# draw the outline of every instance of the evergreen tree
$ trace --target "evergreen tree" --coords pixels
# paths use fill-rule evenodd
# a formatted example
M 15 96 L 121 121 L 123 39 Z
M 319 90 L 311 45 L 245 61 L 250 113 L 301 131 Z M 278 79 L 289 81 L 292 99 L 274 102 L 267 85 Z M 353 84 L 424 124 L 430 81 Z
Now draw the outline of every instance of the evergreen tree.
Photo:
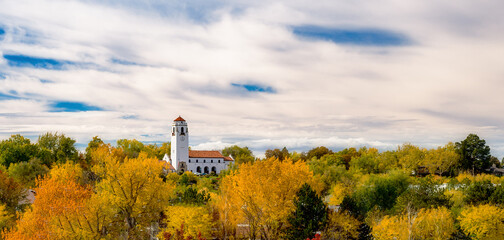
M 296 209 L 288 218 L 289 225 L 286 230 L 286 239 L 293 240 L 302 240 L 313 237 L 316 231 L 323 229 L 327 222 L 327 208 L 323 201 L 307 183 L 305 183 L 298 192 L 294 201 Z
M 486 145 L 486 141 L 480 138 L 475 134 L 469 134 L 465 140 L 456 143 L 457 152 L 460 154 L 461 158 L 460 165 L 463 170 L 472 170 L 474 175 L 475 170 L 480 172 L 489 167 L 490 167 L 490 147 Z

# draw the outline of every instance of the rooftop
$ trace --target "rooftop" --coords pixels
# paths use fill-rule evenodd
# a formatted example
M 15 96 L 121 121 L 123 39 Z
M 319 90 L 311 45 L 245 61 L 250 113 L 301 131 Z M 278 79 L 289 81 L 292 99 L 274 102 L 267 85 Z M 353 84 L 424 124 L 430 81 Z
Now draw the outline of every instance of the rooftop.
M 186 121 L 179 115 L 180 116 L 173 121 Z
M 218 151 L 214 151 L 196 150 L 190 150 L 189 153 L 189 157 L 192 158 L 224 158 L 224 156 Z

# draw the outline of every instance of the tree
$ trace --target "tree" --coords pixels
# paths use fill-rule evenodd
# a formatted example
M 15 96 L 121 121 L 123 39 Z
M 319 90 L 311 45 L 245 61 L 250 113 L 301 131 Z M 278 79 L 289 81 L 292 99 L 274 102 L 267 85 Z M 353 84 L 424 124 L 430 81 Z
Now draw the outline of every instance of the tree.
M 332 154 L 333 152 L 329 149 L 328 148 L 323 146 L 319 146 L 319 147 L 314 148 L 308 151 L 307 156 L 308 159 L 316 158 L 319 159 L 323 156 L 327 154 Z
M 320 196 L 317 195 L 315 191 L 312 190 L 309 184 L 305 183 L 297 193 L 295 200 L 294 198 L 295 211 L 290 214 L 287 220 L 289 224 L 285 231 L 286 233 L 286 239 L 295 240 L 299 239 L 303 240 L 314 235 L 315 232 L 324 228 L 327 223 L 327 208 Z
M 286 147 L 285 146 L 282 150 L 278 149 L 270 150 L 271 149 L 266 150 L 265 155 L 265 156 L 267 159 L 272 158 L 276 158 L 281 161 L 289 157 L 289 153 Z
M 438 187 L 443 183 L 440 181 L 436 181 L 433 177 L 429 176 L 428 177 L 416 179 L 416 182 L 412 184 L 413 186 L 409 188 L 397 198 L 396 204 L 394 207 L 397 212 L 401 212 L 409 208 L 415 211 L 424 208 L 428 208 L 444 206 L 448 206 L 450 202 L 448 197 L 444 193 L 445 189 Z
M 88 143 L 88 145 L 85 150 L 85 156 L 87 164 L 91 164 L 93 163 L 92 158 L 92 151 L 96 150 L 96 149 L 105 144 L 98 136 L 94 136 L 92 140 Z
M 41 148 L 41 153 L 39 157 L 45 165 L 46 164 L 49 168 L 54 162 L 63 163 L 69 160 L 74 161 L 74 162 L 78 160 L 78 152 L 75 146 L 76 141 L 75 140 L 65 136 L 64 134 L 52 133 L 49 132 L 39 136 L 37 144 Z
M 470 236 L 476 239 L 482 240 L 483 239 L 493 240 L 502 239 L 502 234 L 504 231 L 504 210 L 492 205 L 480 205 L 476 206 L 471 206 L 464 210 L 462 212 L 458 220 L 460 221 L 460 225 L 463 231 Z
M 72 168 L 62 167 L 57 175 L 38 180 L 36 191 L 37 195 L 31 209 L 25 212 L 17 224 L 17 229 L 7 234 L 5 239 L 66 239 L 75 238 L 80 235 L 78 229 L 78 224 L 70 219 L 83 213 L 82 209 L 85 205 L 86 201 L 92 194 L 91 189 L 76 182 L 75 176 L 73 171 L 65 171 Z M 65 176 L 59 175 L 64 174 Z
M 412 171 L 417 169 L 419 165 L 423 162 L 425 155 L 426 150 L 424 149 L 420 149 L 420 148 L 409 143 L 406 143 L 401 146 L 400 145 L 396 151 L 399 166 L 407 171 Z
M 30 140 L 18 134 L 17 135 L 13 135 L 8 139 L 0 141 L 0 163 L 7 168 L 13 163 L 23 162 L 27 162 L 38 154 L 38 149 L 36 145 L 31 144 Z
M 225 191 L 221 192 L 222 196 L 223 204 L 232 206 L 228 209 L 234 211 L 225 213 L 229 216 L 235 214 L 242 217 L 249 226 L 249 232 L 250 238 L 255 239 L 259 235 L 264 239 L 279 239 L 281 232 L 287 223 L 287 218 L 295 208 L 293 201 L 297 192 L 305 182 L 314 183 L 313 176 L 305 162 L 280 161 L 275 158 L 265 160 L 242 164 L 238 171 L 234 171 L 223 178 L 221 186 Z
M 460 165 L 461 169 L 466 170 L 472 170 L 474 175 L 475 171 L 481 172 L 482 171 L 490 166 L 490 147 L 486 145 L 486 141 L 480 138 L 475 134 L 469 134 L 465 140 L 456 143 L 457 153 L 461 156 Z
M 459 164 L 460 156 L 457 152 L 455 144 L 450 142 L 443 147 L 439 147 L 436 149 L 429 150 L 426 154 L 422 164 L 429 170 L 431 174 L 439 173 L 437 174 L 442 175 L 447 172 L 451 169 Z
M 140 153 L 140 152 L 144 150 L 144 144 L 135 139 L 130 140 L 128 139 L 121 139 L 117 140 L 117 147 L 122 149 L 126 156 L 130 158 L 137 158 Z
M 179 205 L 175 206 L 170 206 L 166 208 L 166 218 L 163 222 L 166 224 L 166 228 L 162 229 L 157 236 L 161 239 L 168 232 L 171 236 L 176 235 L 177 230 L 182 226 L 184 226 L 183 231 L 183 237 L 189 239 L 192 237 L 192 239 L 203 238 L 209 238 L 211 233 L 212 225 L 212 219 L 207 208 L 202 206 Z
M 464 201 L 470 204 L 484 204 L 488 203 L 489 199 L 493 194 L 496 188 L 490 181 L 486 180 L 482 181 L 475 181 L 470 184 L 464 191 L 465 195 Z
M 413 234 L 417 239 L 434 240 L 440 240 L 449 239 L 451 235 L 456 231 L 454 221 L 449 210 L 445 207 L 439 207 L 437 208 L 429 208 L 421 209 L 417 215 L 414 222 Z
M 330 211 L 328 218 L 328 223 L 322 234 L 322 239 L 333 240 L 338 240 L 357 239 L 359 235 L 359 226 L 361 223 L 347 212 L 345 211 Z
M 356 189 L 351 195 L 344 198 L 342 203 L 341 208 L 350 212 L 360 220 L 363 220 L 366 214 L 375 207 L 379 210 L 383 211 L 390 210 L 394 207 L 397 201 L 397 198 L 407 190 L 409 186 L 409 180 L 408 175 L 400 171 L 396 171 L 385 175 L 371 175 L 368 180 L 363 183 L 363 185 Z
M 251 150 L 247 147 L 243 147 L 243 148 L 236 145 L 232 145 L 234 146 L 227 147 L 222 150 L 222 154 L 225 156 L 230 156 L 234 159 L 236 164 L 239 164 L 247 162 L 252 162 L 256 159 L 255 158 Z
M 161 177 L 163 170 L 163 163 L 154 158 L 148 158 L 146 153 L 140 153 L 137 159 L 122 159 L 115 156 L 112 150 L 109 146 L 104 146 L 96 150 L 98 151 L 92 157 L 100 161 L 92 168 L 102 180 L 96 186 L 97 194 L 101 195 L 108 201 L 101 203 L 106 205 L 113 214 L 113 221 L 112 227 L 116 235 L 123 234 L 131 238 L 145 238 L 147 233 L 142 230 L 149 226 L 153 222 L 160 220 L 160 214 L 168 203 L 169 199 L 174 187 L 174 183 L 170 182 L 165 183 Z M 110 154 L 102 154 L 108 152 Z
M 49 168 L 41 163 L 41 161 L 37 158 L 33 158 L 28 162 L 22 162 L 11 164 L 8 170 L 9 175 L 15 179 L 16 181 L 29 188 L 35 187 L 35 180 L 39 177 L 43 176 L 49 172 Z
M 0 203 L 4 204 L 6 208 L 4 208 L 12 213 L 14 213 L 17 207 L 19 202 L 26 196 L 25 191 L 21 185 L 12 178 L 7 175 L 6 173 L 0 170 Z

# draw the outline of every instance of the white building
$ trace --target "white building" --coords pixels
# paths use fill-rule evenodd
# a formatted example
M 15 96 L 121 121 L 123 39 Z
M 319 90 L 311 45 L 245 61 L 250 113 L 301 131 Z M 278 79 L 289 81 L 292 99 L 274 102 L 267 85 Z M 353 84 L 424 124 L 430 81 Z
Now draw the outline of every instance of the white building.
M 189 150 L 189 134 L 187 124 L 183 118 L 179 116 L 179 117 L 175 119 L 172 125 L 171 148 L 171 159 L 166 153 L 163 159 L 172 165 L 176 172 L 182 172 L 189 171 L 198 174 L 208 174 L 212 172 L 219 174 L 221 170 L 226 169 L 229 164 L 234 160 L 229 157 L 225 157 L 218 151 Z

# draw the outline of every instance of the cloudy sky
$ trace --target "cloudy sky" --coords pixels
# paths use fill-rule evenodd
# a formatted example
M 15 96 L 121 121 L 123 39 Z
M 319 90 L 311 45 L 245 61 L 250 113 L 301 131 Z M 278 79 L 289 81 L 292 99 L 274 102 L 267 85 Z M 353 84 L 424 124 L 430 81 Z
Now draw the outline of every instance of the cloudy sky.
M 303 151 L 321 145 L 337 150 L 348 147 L 370 146 L 385 150 L 406 142 L 429 148 L 464 139 L 470 133 L 476 133 L 491 146 L 493 155 L 504 157 L 504 14 L 504 1 L 486 0 L 435 1 L 431 0 L 405 1 L 401 0 L 351 1 L 334 0 L 234 1 L 196 0 L 192 1 L 130 0 L 0 0 L 0 140 L 18 133 L 34 139 L 42 132 L 56 131 L 75 138 L 82 148 L 95 134 L 110 142 L 123 138 L 135 138 L 147 143 L 169 141 L 171 121 L 180 115 L 189 123 L 192 147 L 196 149 L 218 149 L 233 144 L 248 146 L 259 156 L 266 149 L 286 146 L 291 150 Z

